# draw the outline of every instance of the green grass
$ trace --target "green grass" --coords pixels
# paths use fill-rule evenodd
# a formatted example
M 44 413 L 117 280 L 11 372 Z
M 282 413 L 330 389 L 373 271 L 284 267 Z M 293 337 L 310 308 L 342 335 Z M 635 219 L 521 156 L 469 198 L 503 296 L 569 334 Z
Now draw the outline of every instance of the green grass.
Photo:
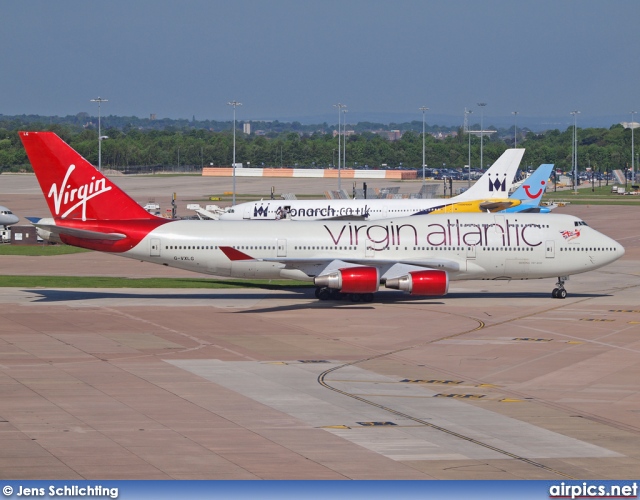
M 579 189 L 576 195 L 573 190 L 551 191 L 547 191 L 543 198 L 543 201 L 566 201 L 571 203 L 584 205 L 588 204 L 597 205 L 611 205 L 640 206 L 640 195 L 623 195 L 615 194 L 611 192 L 612 185 L 598 187 L 597 183 L 592 192 L 592 187 L 584 187 Z M 631 189 L 629 184 L 627 189 Z
M 16 245 L 4 244 L 0 246 L 0 255 L 40 256 L 50 256 L 72 254 L 91 251 L 86 249 L 65 245 Z
M 0 275 L 0 287 L 35 288 L 127 288 L 184 289 L 188 288 L 205 289 L 220 289 L 229 288 L 233 289 L 246 288 L 270 289 L 293 288 L 304 288 L 313 286 L 307 282 L 288 280 L 230 280 L 186 278 L 141 278 L 137 279 L 112 277 L 31 276 L 20 276 Z

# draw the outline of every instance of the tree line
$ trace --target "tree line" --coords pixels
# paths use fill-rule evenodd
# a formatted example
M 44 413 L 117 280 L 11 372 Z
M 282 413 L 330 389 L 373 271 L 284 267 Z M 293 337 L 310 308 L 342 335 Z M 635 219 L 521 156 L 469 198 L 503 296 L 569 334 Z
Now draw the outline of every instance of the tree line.
M 102 134 L 109 138 L 102 140 L 102 167 L 123 170 L 141 166 L 167 170 L 197 171 L 206 166 L 230 166 L 233 158 L 233 136 L 230 123 L 227 130 L 208 130 L 187 125 L 183 127 L 169 126 L 161 130 L 132 127 L 102 127 Z M 296 167 L 325 168 L 338 165 L 338 142 L 332 130 L 308 132 L 297 131 L 283 126 L 283 130 L 265 135 L 243 134 L 241 130 L 236 130 L 236 161 L 251 167 Z M 18 136 L 17 130 L 52 130 L 93 164 L 98 165 L 98 134 L 93 125 L 78 124 L 44 123 L 14 118 L 10 122 L 0 120 L 0 171 L 30 171 L 28 160 Z M 384 164 L 393 167 L 422 169 L 422 134 L 413 127 L 415 123 L 395 142 L 367 130 L 346 137 L 346 168 L 379 168 Z M 631 165 L 631 131 L 618 124 L 608 128 L 577 128 L 578 170 L 589 168 L 601 171 L 621 169 Z M 518 138 L 518 146 L 527 148 L 521 165 L 536 167 L 542 163 L 554 163 L 558 169 L 571 170 L 573 126 L 563 131 L 556 129 L 540 133 L 528 132 Z M 461 168 L 468 164 L 469 137 L 461 128 L 456 135 L 439 141 L 427 134 L 425 140 L 426 165 L 430 168 Z M 509 147 L 513 147 L 513 129 L 484 137 L 483 156 L 486 168 Z M 480 167 L 480 139 L 472 135 L 470 139 L 471 167 Z

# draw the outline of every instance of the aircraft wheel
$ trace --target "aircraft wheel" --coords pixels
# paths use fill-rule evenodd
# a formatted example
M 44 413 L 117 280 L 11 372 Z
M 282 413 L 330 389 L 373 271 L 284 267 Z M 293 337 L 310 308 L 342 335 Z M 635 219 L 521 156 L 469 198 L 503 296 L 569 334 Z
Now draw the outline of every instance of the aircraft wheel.
M 344 296 L 343 295 L 340 291 L 335 289 L 331 289 L 330 292 L 330 298 L 333 300 L 342 300 Z
M 372 302 L 374 297 L 373 293 L 364 293 L 362 297 L 363 302 Z
M 554 288 L 552 292 L 552 298 L 558 298 L 558 293 L 559 289 L 558 288 Z
M 557 298 L 561 299 L 565 299 L 567 295 L 567 293 L 565 289 L 559 289 L 557 294 Z
M 319 295 L 321 288 L 317 287 L 316 286 L 314 293 L 316 298 L 319 299 L 320 297 Z
M 318 289 L 317 296 L 318 299 L 323 301 L 327 300 L 332 297 L 331 296 L 331 292 L 327 287 Z
M 360 302 L 361 298 L 360 294 L 352 293 L 354 294 L 350 294 L 349 297 L 352 302 Z

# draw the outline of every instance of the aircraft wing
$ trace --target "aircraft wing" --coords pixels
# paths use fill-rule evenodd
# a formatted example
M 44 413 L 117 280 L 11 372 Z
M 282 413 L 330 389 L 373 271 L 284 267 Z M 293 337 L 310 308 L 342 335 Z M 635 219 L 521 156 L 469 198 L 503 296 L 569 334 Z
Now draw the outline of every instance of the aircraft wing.
M 520 200 L 514 200 L 504 199 L 506 200 L 494 201 L 486 201 L 479 204 L 480 209 L 484 212 L 496 212 L 504 210 L 520 204 Z
M 91 240 L 102 240 L 117 241 L 126 238 L 126 234 L 112 232 L 110 233 L 66 227 L 53 224 L 46 224 L 32 223 L 36 228 L 44 230 L 56 235 L 65 235 L 80 238 Z
M 393 276 L 399 268 L 412 270 L 425 269 L 438 269 L 455 272 L 460 270 L 460 265 L 456 260 L 437 258 L 404 260 L 400 262 L 390 259 L 377 259 L 373 260 L 363 258 L 343 259 L 333 259 L 310 258 L 306 259 L 282 257 L 268 258 L 254 258 L 247 254 L 231 247 L 219 247 L 231 261 L 250 261 L 275 262 L 282 263 L 287 268 L 302 270 L 312 277 L 328 273 L 338 269 L 361 266 L 375 266 L 381 270 L 381 275 L 386 277 L 390 272 Z
M 368 220 L 368 217 L 363 215 L 343 215 L 345 216 L 340 216 L 325 218 L 322 220 L 331 221 L 363 221 Z

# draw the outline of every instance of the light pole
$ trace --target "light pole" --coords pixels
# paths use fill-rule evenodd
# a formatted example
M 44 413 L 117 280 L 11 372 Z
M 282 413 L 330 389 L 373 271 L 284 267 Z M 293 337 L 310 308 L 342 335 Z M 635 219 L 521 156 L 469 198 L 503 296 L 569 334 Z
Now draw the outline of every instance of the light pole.
M 338 109 L 338 189 L 342 188 L 341 187 L 341 179 L 340 175 L 341 167 L 341 141 L 340 137 L 341 133 L 341 110 L 347 106 L 343 104 L 339 103 L 332 106 Z
M 343 160 L 342 164 L 343 168 L 346 168 L 346 114 L 348 110 L 346 109 L 342 109 L 343 117 L 343 152 L 342 150 L 343 156 Z M 338 189 L 341 190 L 341 186 L 340 169 L 339 171 L 339 182 Z M 346 108 L 346 104 L 344 107 Z
M 101 103 L 104 102 L 108 102 L 108 100 L 100 97 L 99 97 L 95 99 L 91 99 L 90 102 L 97 102 L 98 104 L 98 108 L 99 128 L 98 133 L 99 149 L 99 153 L 98 170 L 101 171 L 101 146 L 102 138 L 103 138 L 101 134 Z
M 581 111 L 575 110 L 569 113 L 574 116 L 574 126 L 572 144 L 573 147 L 572 152 L 572 162 L 574 170 L 574 194 L 577 194 L 577 143 L 577 115 Z
M 635 173 L 634 152 L 634 115 L 638 112 L 634 111 L 630 111 L 631 117 L 631 123 L 630 125 L 632 133 L 632 174 L 631 179 L 633 184 L 635 181 Z
M 473 111 L 471 110 L 467 110 L 465 107 L 465 117 L 466 131 L 468 135 L 468 190 L 471 186 L 471 173 L 470 175 L 471 169 L 471 134 L 469 133 L 468 126 L 468 115 L 473 113 Z
M 425 161 L 425 112 L 430 109 L 427 107 L 423 106 L 418 108 L 422 113 L 422 169 L 423 177 L 422 188 L 423 198 L 426 198 L 425 177 L 425 166 L 426 168 Z
M 517 116 L 519 112 L 518 111 L 514 111 L 511 113 L 515 115 L 515 121 L 514 140 L 514 148 L 517 148 Z
M 481 121 L 480 140 L 481 138 L 480 163 L 481 169 L 484 169 L 483 160 L 483 136 L 484 132 L 483 125 L 483 113 L 484 107 L 488 104 L 486 103 L 479 103 L 477 104 L 480 108 L 481 112 Z
M 232 172 L 233 178 L 232 201 L 232 205 L 235 206 L 236 194 L 236 172 L 235 174 L 236 166 L 236 125 L 235 127 L 236 119 L 236 107 L 243 104 L 234 100 L 227 103 L 229 105 L 233 107 L 233 159 Z

